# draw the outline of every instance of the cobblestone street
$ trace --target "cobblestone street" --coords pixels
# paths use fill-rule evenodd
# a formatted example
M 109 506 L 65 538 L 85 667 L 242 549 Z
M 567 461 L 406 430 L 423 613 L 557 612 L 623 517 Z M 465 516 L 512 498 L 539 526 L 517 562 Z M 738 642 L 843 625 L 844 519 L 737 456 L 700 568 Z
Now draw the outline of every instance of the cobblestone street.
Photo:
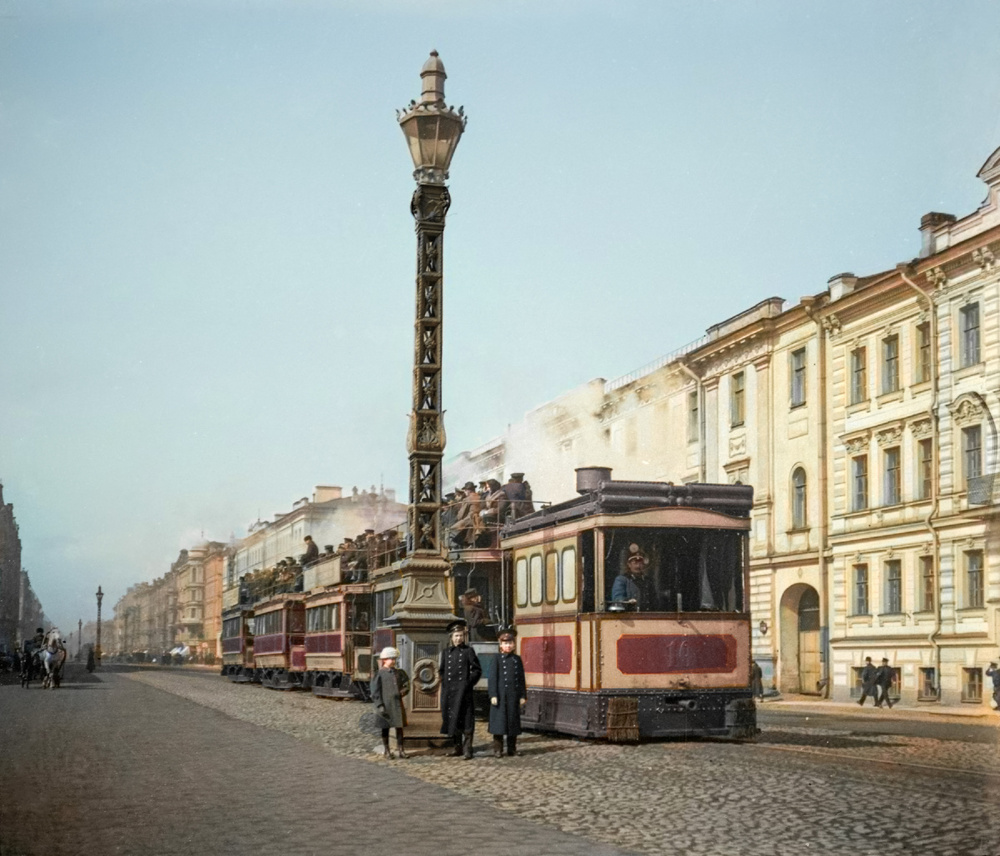
M 47 848 L 36 850 L 20 828 L 38 807 L 5 811 L 0 830 L 4 856 L 34 853 L 185 853 L 211 827 L 218 853 L 361 853 L 374 828 L 401 853 L 478 852 L 483 846 L 507 853 L 861 854 L 896 853 L 983 856 L 1000 855 L 1000 821 L 995 811 L 1000 793 L 997 744 L 859 732 L 851 727 L 771 725 L 754 745 L 695 740 L 623 746 L 525 734 L 520 758 L 493 760 L 483 723 L 477 733 L 477 758 L 472 763 L 430 754 L 389 762 L 376 756 L 372 739 L 356 728 L 365 705 L 233 684 L 205 672 L 149 670 L 101 674 L 90 684 L 69 684 L 57 693 L 0 687 L 10 724 L 45 718 L 60 724 L 29 759 L 7 728 L 3 755 L 13 760 L 0 775 L 4 793 L 42 792 L 46 783 L 63 796 L 59 833 L 50 830 Z M 79 783 L 101 772 L 120 779 L 120 788 L 96 783 L 77 799 Z M 449 829 L 441 843 L 429 829 Z M 96 847 L 76 848 L 81 839 Z

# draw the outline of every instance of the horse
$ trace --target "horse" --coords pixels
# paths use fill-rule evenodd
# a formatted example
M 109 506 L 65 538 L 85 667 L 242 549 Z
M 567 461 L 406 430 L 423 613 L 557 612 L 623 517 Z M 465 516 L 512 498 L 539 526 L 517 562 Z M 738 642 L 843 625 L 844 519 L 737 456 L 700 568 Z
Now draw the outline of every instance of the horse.
M 45 671 L 42 688 L 59 688 L 61 682 L 63 666 L 67 657 L 67 652 L 58 628 L 53 628 L 46 634 L 41 653 L 41 658 Z

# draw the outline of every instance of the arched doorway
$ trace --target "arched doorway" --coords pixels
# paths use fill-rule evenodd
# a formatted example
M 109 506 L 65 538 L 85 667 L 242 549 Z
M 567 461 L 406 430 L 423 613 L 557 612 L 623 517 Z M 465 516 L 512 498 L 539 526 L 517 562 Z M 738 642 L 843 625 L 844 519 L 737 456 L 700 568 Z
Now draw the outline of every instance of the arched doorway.
M 818 684 L 821 679 L 820 644 L 820 606 L 819 595 L 814 587 L 804 584 L 797 584 L 790 587 L 782 596 L 780 610 L 781 629 L 780 640 L 780 666 L 779 689 L 784 692 L 815 694 L 819 692 Z

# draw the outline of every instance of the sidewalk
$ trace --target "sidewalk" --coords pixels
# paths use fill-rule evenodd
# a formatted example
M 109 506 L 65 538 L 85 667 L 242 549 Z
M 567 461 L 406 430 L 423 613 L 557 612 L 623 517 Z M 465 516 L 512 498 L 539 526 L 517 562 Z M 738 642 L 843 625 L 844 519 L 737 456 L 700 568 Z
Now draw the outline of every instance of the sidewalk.
M 841 702 L 808 695 L 780 694 L 772 696 L 766 696 L 762 702 L 758 702 L 758 709 L 762 711 L 785 711 L 803 714 L 819 714 L 852 716 L 861 715 L 865 712 L 882 718 L 907 719 L 921 719 L 944 716 L 976 721 L 976 725 L 996 720 L 1000 724 L 1000 714 L 980 704 L 960 705 L 943 705 L 933 702 L 916 705 L 896 702 L 891 709 L 875 709 L 868 700 L 862 709 L 856 701 Z

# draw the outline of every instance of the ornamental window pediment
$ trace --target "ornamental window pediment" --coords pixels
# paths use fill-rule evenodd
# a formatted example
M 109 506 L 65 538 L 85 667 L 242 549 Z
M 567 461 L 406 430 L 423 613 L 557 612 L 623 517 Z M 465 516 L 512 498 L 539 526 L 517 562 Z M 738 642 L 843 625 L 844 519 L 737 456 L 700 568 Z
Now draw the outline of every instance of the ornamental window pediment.
M 871 432 L 867 430 L 861 432 L 857 432 L 842 437 L 842 441 L 848 454 L 854 455 L 859 453 L 866 452 L 869 448 L 871 440 Z

